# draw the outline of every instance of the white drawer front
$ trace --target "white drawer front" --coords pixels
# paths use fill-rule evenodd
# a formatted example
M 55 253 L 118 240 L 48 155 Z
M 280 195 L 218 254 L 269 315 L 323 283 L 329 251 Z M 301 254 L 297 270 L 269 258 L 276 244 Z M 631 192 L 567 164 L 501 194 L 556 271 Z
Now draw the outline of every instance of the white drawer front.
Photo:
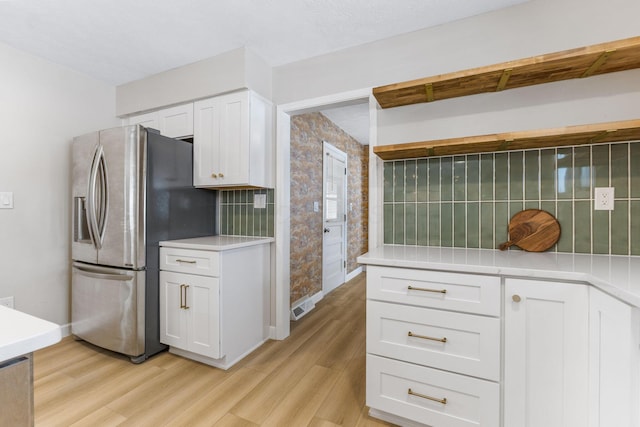
M 368 266 L 367 271 L 367 297 L 371 299 L 443 309 L 496 316 L 500 315 L 500 277 L 441 272 L 374 266 Z
M 204 251 L 165 247 L 160 247 L 160 269 L 162 270 L 216 277 L 220 275 L 219 258 L 219 253 L 214 251 Z
M 497 427 L 500 421 L 499 384 L 482 380 L 367 354 L 367 398 L 366 404 L 370 407 L 432 426 L 463 427 Z M 429 400 L 427 396 L 436 399 L 446 399 L 446 403 Z
M 367 305 L 367 352 L 423 365 L 497 381 L 500 377 L 500 319 L 496 318 L 450 312 L 418 307 L 407 306 L 368 300 Z

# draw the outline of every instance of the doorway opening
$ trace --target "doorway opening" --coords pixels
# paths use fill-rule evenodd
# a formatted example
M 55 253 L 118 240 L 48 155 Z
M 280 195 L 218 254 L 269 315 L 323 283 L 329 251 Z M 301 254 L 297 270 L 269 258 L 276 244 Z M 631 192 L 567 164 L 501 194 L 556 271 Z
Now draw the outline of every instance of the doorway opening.
M 368 237 L 368 227 L 369 153 L 370 149 L 368 145 L 357 144 L 357 151 L 362 152 L 364 160 L 352 161 L 353 151 L 332 136 L 321 135 L 330 128 L 354 140 L 350 135 L 333 121 L 332 113 L 348 111 L 350 107 L 362 109 L 366 120 L 364 127 L 368 139 L 373 125 L 371 108 L 377 108 L 369 89 L 277 106 L 277 137 L 276 154 L 277 158 L 276 193 L 276 249 L 273 308 L 275 329 L 270 336 L 282 340 L 289 335 L 290 308 L 301 298 L 313 299 L 312 304 L 322 299 L 325 291 L 323 284 L 323 244 L 325 227 L 323 214 L 326 203 L 322 187 L 323 141 L 328 141 L 347 154 L 347 179 L 358 179 L 358 183 L 352 187 L 349 183 L 345 192 L 347 199 L 342 207 L 347 215 L 346 236 L 344 246 L 347 252 L 342 261 L 344 276 L 343 283 L 363 271 L 355 261 L 359 255 L 367 251 L 369 244 L 365 241 L 357 251 L 349 251 L 351 240 L 358 234 L 350 230 L 358 225 L 363 235 Z M 314 232 L 298 230 L 298 224 L 308 225 L 315 222 Z M 357 225 L 350 222 L 351 212 L 361 212 Z M 352 192 L 362 199 L 359 203 L 352 202 Z M 302 149 L 297 145 L 299 141 L 307 145 Z M 315 277 L 312 287 L 308 277 Z M 309 149 L 312 145 L 315 154 L 311 155 Z M 356 173 L 351 167 L 360 167 Z M 362 205 L 367 207 L 362 215 Z

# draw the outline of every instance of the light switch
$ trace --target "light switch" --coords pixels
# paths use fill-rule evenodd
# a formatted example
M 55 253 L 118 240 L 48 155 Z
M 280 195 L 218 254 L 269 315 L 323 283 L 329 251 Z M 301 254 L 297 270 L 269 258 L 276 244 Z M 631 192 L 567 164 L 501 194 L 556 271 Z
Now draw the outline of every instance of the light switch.
M 11 192 L 0 192 L 0 209 L 13 209 L 13 193 Z
M 266 207 L 266 194 L 254 194 L 254 208 L 261 209 L 267 208 Z

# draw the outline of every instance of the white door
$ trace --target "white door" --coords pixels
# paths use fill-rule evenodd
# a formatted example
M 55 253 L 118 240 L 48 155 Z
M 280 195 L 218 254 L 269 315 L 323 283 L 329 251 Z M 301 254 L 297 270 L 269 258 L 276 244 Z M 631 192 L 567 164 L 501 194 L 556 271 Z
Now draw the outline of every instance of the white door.
M 346 224 L 347 182 L 346 177 L 347 157 L 345 153 L 337 149 L 327 142 L 323 142 L 323 240 L 323 291 L 325 295 L 345 282 L 346 274 Z
M 514 279 L 506 279 L 505 288 L 504 426 L 513 427 L 582 427 L 588 425 L 588 293 L 585 285 Z

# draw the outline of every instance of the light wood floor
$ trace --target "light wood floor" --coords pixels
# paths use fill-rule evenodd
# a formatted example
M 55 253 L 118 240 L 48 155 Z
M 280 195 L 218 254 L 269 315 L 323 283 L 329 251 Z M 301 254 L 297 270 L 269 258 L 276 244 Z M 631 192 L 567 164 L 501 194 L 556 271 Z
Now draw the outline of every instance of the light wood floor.
M 35 426 L 257 426 L 381 426 L 390 425 L 369 417 L 365 402 L 365 277 L 361 275 L 327 295 L 309 314 L 293 324 L 290 337 L 283 341 L 269 341 L 230 370 L 224 371 L 164 352 L 139 365 L 134 365 L 126 358 L 68 338 L 58 344 L 35 353 Z

